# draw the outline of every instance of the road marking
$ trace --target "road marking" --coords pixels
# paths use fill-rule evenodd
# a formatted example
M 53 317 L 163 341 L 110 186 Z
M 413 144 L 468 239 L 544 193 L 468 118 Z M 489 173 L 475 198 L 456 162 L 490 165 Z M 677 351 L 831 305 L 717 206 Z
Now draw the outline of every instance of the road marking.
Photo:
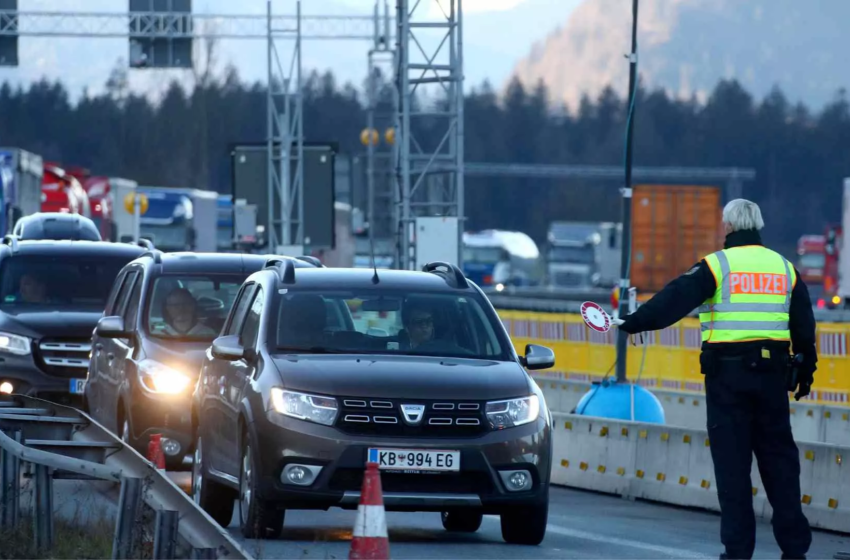
M 675 558 L 701 560 L 704 559 L 711 559 L 717 557 L 701 553 L 684 549 L 651 544 L 640 541 L 620 538 L 609 535 L 568 528 L 555 525 L 547 524 L 547 533 L 554 533 L 563 536 L 630 548 L 639 549 L 664 555 Z M 499 517 L 490 517 L 488 516 L 484 518 L 495 521 Z
M 564 536 L 599 542 L 614 545 L 644 550 L 670 556 L 674 558 L 701 559 L 709 559 L 715 557 L 693 551 L 686 550 L 678 548 L 655 545 L 635 540 L 619 538 L 611 536 L 562 527 L 551 524 L 547 526 L 547 531 Z

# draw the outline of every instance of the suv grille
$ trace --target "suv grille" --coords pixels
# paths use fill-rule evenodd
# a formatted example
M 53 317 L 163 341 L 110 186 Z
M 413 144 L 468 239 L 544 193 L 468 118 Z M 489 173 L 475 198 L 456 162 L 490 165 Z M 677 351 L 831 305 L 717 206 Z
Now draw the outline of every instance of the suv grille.
M 494 493 L 494 487 L 489 473 L 481 471 L 473 471 L 457 473 L 423 474 L 397 473 L 381 471 L 381 484 L 383 492 L 416 492 L 439 493 L 473 493 L 481 495 L 488 495 Z M 361 469 L 336 469 L 328 485 L 331 490 L 338 491 L 361 491 L 365 471 Z
M 46 374 L 68 378 L 82 378 L 86 377 L 90 362 L 91 341 L 82 339 L 72 340 L 67 339 L 59 340 L 46 339 L 39 342 L 37 349 L 36 359 L 39 366 Z
M 424 401 L 412 399 L 369 399 L 345 397 L 338 399 L 341 406 L 336 426 L 346 433 L 354 435 L 396 436 L 403 437 L 443 437 L 450 438 L 478 436 L 488 430 L 484 410 L 485 403 L 473 401 Z M 423 407 L 417 422 L 406 420 L 401 406 L 417 405 Z M 411 419 L 415 421 L 417 410 L 407 412 Z

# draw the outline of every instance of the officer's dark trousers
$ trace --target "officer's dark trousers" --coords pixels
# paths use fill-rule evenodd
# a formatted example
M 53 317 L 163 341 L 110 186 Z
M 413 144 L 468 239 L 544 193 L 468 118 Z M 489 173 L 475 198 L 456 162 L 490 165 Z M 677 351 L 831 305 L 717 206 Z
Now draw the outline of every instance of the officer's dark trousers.
M 792 435 L 789 413 L 789 400 L 783 373 L 754 372 L 745 367 L 740 358 L 723 357 L 718 360 L 715 370 L 706 375 L 707 425 L 721 511 L 721 539 L 729 558 L 752 558 L 755 546 L 755 523 L 751 477 L 752 457 L 754 452 L 767 497 L 773 509 L 773 532 L 784 558 L 802 558 L 808 551 L 812 539 L 810 528 L 802 510 L 801 502 L 799 453 Z

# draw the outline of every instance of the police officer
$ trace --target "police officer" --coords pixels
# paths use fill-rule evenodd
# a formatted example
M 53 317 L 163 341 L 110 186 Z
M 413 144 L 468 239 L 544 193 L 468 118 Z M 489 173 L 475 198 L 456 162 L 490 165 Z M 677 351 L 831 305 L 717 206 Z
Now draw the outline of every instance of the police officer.
M 698 306 L 702 337 L 701 370 L 705 377 L 708 431 L 721 511 L 721 540 L 726 549 L 721 558 L 752 558 L 755 546 L 755 523 L 751 477 L 753 452 L 773 511 L 773 532 L 784 558 L 804 558 L 811 543 L 811 531 L 801 506 L 799 454 L 791 431 L 788 391 L 796 390 L 795 399 L 809 394 L 817 362 L 814 318 L 809 294 L 796 269 L 781 255 L 763 246 L 759 231 L 765 226 L 759 207 L 751 201 L 736 198 L 724 207 L 722 219 L 727 236 L 723 250 L 708 255 L 631 314 L 615 321 L 619 328 L 630 334 L 662 329 L 674 324 Z M 795 382 L 789 382 L 791 350 L 803 356 Z

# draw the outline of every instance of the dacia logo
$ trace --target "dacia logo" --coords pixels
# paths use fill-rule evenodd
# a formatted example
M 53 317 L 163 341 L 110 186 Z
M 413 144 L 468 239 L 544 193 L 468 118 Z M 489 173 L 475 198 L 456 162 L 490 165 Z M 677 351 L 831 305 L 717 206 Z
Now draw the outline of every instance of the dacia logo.
M 416 426 L 420 424 L 424 417 L 425 406 L 418 404 L 402 404 L 400 407 L 405 423 L 412 426 Z

